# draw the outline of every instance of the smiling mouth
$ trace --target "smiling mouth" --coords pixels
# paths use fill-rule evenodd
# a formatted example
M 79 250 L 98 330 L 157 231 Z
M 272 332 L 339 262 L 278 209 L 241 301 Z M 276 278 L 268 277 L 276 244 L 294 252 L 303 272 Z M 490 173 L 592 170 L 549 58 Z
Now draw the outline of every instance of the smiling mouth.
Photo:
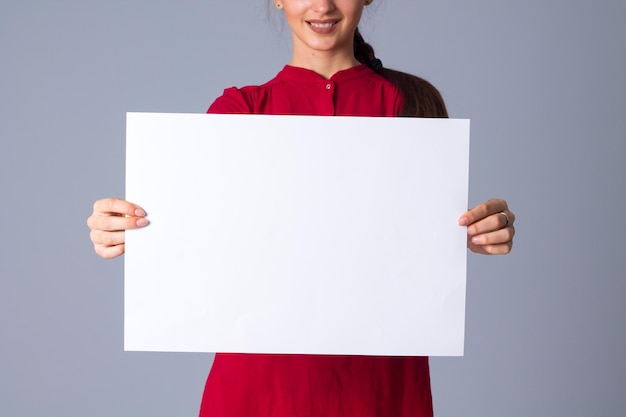
M 320 22 L 311 21 L 307 21 L 308 24 L 314 28 L 319 29 L 329 29 L 331 28 L 338 23 L 338 21 Z
M 340 21 L 340 19 L 336 19 L 328 20 L 310 20 L 306 22 L 311 30 L 316 33 L 320 35 L 327 35 L 333 33 L 335 27 Z

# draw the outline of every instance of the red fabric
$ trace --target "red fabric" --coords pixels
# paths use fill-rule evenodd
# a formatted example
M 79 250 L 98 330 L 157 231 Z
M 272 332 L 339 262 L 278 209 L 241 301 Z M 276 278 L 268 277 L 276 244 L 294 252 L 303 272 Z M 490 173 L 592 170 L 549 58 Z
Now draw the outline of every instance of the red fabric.
M 346 70 L 340 71 L 327 80 L 314 72 L 303 68 L 287 66 L 272 80 L 262 86 L 251 86 L 238 89 L 233 87 L 225 90 L 223 96 L 219 97 L 209 108 L 208 113 L 228 113 L 288 115 L 355 116 L 395 116 L 401 111 L 402 99 L 396 87 L 363 64 Z
M 217 353 L 208 378 L 201 406 L 200 417 L 419 417 L 433 416 L 428 361 L 428 357 L 386 357 L 364 356 L 236 354 Z M 228 89 L 209 108 L 208 113 L 232 113 L 377 116 L 396 116 L 400 111 L 402 100 L 401 95 L 394 85 L 365 66 L 361 65 L 337 73 L 328 80 L 307 69 L 287 66 L 272 80 L 263 85 Z

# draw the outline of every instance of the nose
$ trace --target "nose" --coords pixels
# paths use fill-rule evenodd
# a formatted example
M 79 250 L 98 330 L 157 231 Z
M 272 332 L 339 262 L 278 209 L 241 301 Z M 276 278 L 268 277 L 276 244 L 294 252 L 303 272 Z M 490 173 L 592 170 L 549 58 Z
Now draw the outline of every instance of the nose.
M 314 12 L 322 14 L 327 13 L 334 10 L 335 8 L 334 1 L 332 0 L 311 0 L 311 8 Z

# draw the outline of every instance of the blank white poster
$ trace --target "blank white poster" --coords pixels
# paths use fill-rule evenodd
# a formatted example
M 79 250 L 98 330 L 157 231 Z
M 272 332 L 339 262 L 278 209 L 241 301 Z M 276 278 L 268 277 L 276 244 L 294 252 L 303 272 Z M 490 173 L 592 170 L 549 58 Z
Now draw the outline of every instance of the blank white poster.
M 146 208 L 150 225 L 142 229 L 126 231 L 125 278 L 125 349 L 147 351 L 394 355 L 463 355 L 466 265 L 466 228 L 457 225 L 457 218 L 468 208 L 469 120 L 448 119 L 128 113 L 126 199 Z

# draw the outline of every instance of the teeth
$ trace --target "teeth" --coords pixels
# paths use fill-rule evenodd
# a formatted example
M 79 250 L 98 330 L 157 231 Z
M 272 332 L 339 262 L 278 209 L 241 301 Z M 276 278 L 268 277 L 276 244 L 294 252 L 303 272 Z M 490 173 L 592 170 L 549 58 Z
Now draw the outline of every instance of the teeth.
M 312 27 L 324 29 L 332 27 L 335 24 L 333 23 L 310 23 Z

